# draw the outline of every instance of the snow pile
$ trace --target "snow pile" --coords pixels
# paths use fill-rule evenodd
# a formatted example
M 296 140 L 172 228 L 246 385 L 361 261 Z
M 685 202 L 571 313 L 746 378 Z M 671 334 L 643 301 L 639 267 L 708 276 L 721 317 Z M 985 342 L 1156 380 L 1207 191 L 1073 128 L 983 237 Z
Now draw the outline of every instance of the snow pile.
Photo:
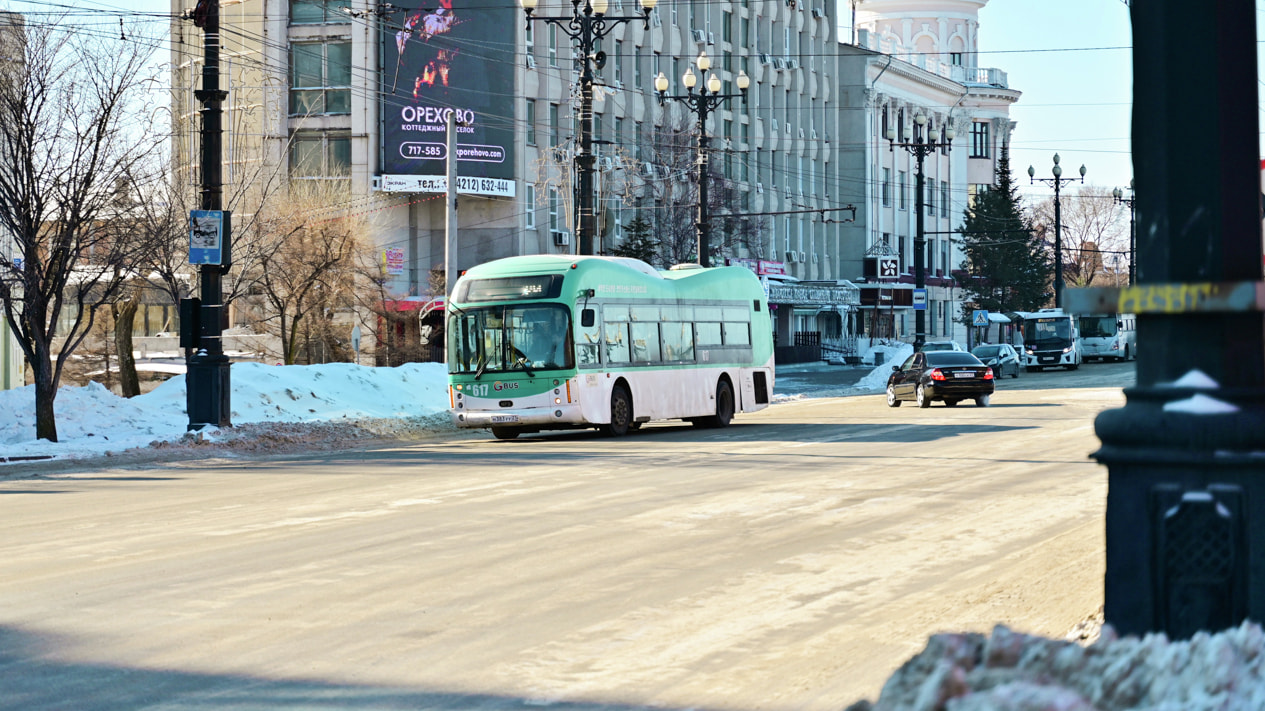
M 885 684 L 877 702 L 862 701 L 848 707 L 848 711 L 1209 711 L 1258 711 L 1265 708 L 1265 633 L 1257 623 L 1252 622 L 1212 635 L 1200 632 L 1187 641 L 1170 641 L 1162 634 L 1117 638 L 1108 625 L 1097 642 L 1085 648 L 1074 642 L 1018 634 L 1000 625 L 990 634 L 942 634 L 931 637 L 924 651 L 905 663 Z
M 150 392 L 131 399 L 120 398 L 99 384 L 60 388 L 54 405 L 59 443 L 36 440 L 34 385 L 0 392 L 0 460 L 23 462 L 35 458 L 73 458 L 114 453 L 138 447 L 162 447 L 192 441 L 234 442 L 242 449 L 248 436 L 261 438 L 255 449 L 297 441 L 346 440 L 387 434 L 390 428 L 419 430 L 421 422 L 432 428 L 446 424 L 448 403 L 445 366 L 435 363 L 412 363 L 389 369 L 341 363 L 312 366 L 272 366 L 255 363 L 235 363 L 230 367 L 232 429 L 206 429 L 197 437 L 187 437 L 185 376 L 175 376 Z M 327 424 L 349 425 L 337 430 L 321 426 Z
M 868 374 L 854 385 L 854 389 L 867 392 L 875 392 L 884 391 L 893 366 L 899 366 L 913 354 L 913 346 L 909 344 L 899 344 L 894 346 L 874 346 L 872 353 L 883 353 L 883 363 L 877 366 Z

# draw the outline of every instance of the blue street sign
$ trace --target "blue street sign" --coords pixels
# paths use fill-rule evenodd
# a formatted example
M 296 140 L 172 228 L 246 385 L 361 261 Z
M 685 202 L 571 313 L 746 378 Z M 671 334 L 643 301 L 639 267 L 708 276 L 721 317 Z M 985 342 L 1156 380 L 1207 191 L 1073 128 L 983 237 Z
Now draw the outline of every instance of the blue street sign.
M 921 289 L 915 288 L 912 295 L 913 306 L 914 310 L 926 310 L 927 306 L 927 290 L 924 288 Z
M 972 326 L 989 326 L 989 312 L 986 310 L 974 310 L 972 316 Z
M 226 212 L 209 210 L 191 210 L 190 215 L 190 235 L 189 264 L 194 265 L 223 265 L 225 256 Z

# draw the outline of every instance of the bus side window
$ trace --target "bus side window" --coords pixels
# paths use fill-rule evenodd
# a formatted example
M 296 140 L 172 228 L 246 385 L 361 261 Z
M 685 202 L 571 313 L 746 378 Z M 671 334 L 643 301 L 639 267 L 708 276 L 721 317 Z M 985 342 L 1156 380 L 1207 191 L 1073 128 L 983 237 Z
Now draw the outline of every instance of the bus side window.
M 657 362 L 661 360 L 659 326 L 658 322 L 632 322 L 632 330 L 633 360 L 637 362 Z
M 630 357 L 628 333 L 628 322 L 605 322 L 604 331 L 606 362 L 610 364 L 630 362 Z
M 690 323 L 680 322 L 665 322 L 662 326 L 662 332 L 664 348 L 664 359 L 668 361 L 694 361 L 693 342 L 693 331 Z

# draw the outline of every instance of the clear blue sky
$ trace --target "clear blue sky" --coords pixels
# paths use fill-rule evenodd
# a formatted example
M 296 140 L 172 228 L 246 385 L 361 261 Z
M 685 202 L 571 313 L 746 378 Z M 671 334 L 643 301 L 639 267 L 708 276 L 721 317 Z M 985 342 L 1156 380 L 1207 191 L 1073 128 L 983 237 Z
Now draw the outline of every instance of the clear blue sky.
M 1120 0 L 990 0 L 980 14 L 980 65 L 1006 70 L 1011 88 L 1024 92 L 1019 102 L 1012 107 L 1011 116 L 1017 123 L 1013 137 L 1011 163 L 1018 183 L 1035 197 L 1051 192 L 1049 187 L 1038 184 L 1029 187 L 1026 170 L 1032 164 L 1038 177 L 1050 177 L 1054 153 L 1059 153 L 1065 176 L 1075 175 L 1082 163 L 1087 169 L 1085 182 L 1107 187 L 1127 187 L 1132 176 L 1130 149 L 1132 86 L 1132 38 L 1128 7 Z

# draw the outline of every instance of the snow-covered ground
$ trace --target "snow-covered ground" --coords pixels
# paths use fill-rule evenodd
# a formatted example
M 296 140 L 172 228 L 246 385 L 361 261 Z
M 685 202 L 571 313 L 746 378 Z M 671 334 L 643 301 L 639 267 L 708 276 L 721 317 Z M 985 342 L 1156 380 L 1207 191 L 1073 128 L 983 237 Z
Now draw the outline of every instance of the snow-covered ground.
M 231 365 L 231 420 L 235 426 L 255 423 L 359 422 L 381 420 L 433 421 L 447 419 L 446 370 L 441 363 L 415 363 L 392 368 L 379 368 L 340 363 L 312 366 L 274 366 L 255 363 L 238 363 Z M 0 392 L 0 458 L 7 469 L 35 458 L 53 457 L 60 459 L 90 457 L 185 439 L 187 422 L 185 375 L 176 375 L 148 393 L 129 399 L 117 396 L 98 383 L 60 389 L 54 405 L 59 442 L 36 439 L 34 385 Z M 229 433 L 213 430 L 202 432 L 202 437 L 213 441 Z

